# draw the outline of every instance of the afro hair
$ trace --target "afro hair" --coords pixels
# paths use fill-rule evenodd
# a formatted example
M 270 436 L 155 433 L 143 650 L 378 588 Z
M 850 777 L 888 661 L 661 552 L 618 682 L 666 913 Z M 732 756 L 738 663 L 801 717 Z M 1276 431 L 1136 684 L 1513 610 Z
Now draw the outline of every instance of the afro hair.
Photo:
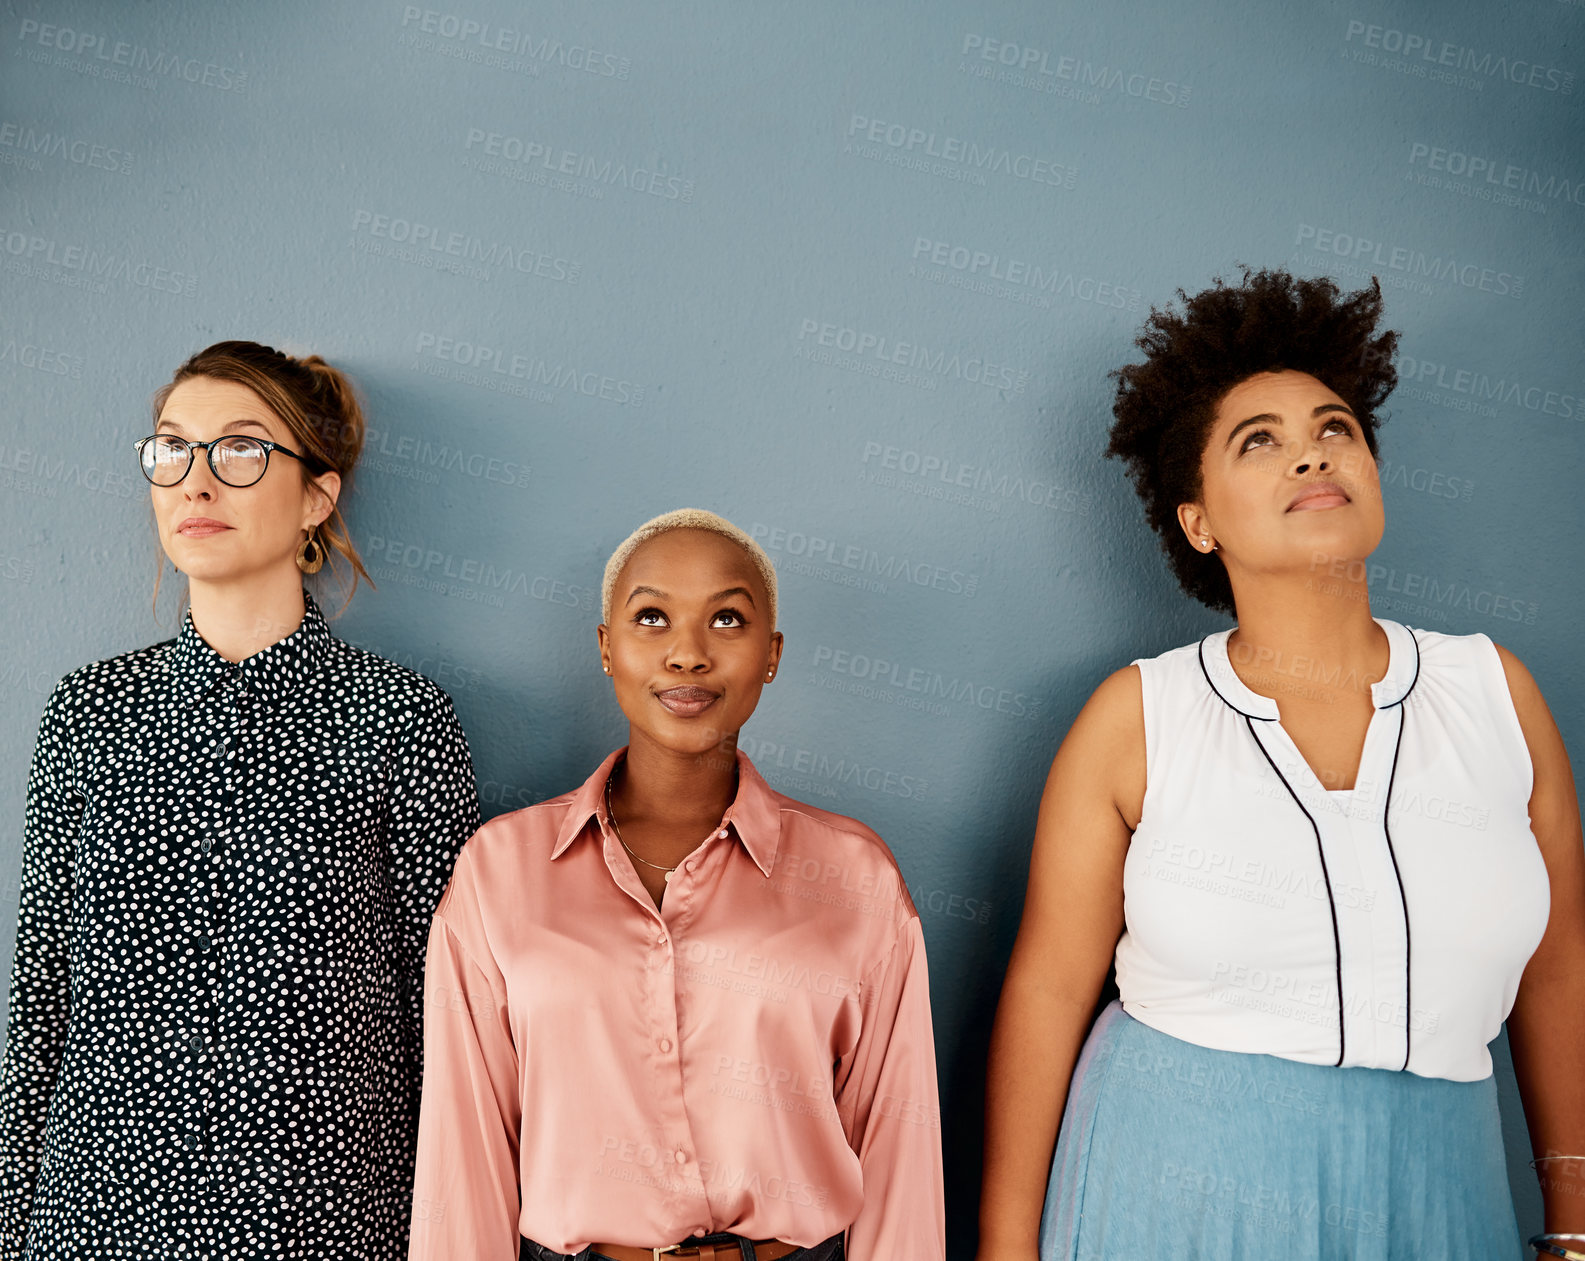
M 1201 459 L 1219 402 L 1238 383 L 1265 371 L 1295 370 L 1314 376 L 1349 404 L 1360 424 L 1372 455 L 1377 454 L 1377 411 L 1396 385 L 1397 332 L 1376 330 L 1384 307 L 1379 283 L 1373 278 L 1370 288 L 1344 294 L 1330 278 L 1297 279 L 1283 270 L 1244 269 L 1238 286 L 1215 279 L 1211 287 L 1192 296 L 1178 289 L 1182 311 L 1153 308 L 1136 343 L 1146 358 L 1110 373 L 1117 383 L 1107 455 L 1122 459 L 1182 589 L 1214 610 L 1234 612 L 1233 592 L 1225 568 L 1213 555 L 1194 551 L 1177 521 L 1177 506 L 1200 498 Z

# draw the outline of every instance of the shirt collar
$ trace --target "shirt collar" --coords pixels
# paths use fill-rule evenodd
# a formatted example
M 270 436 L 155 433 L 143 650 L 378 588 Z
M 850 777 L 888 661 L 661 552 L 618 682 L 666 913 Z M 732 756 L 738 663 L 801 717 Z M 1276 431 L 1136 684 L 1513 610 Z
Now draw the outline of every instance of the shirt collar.
M 730 828 L 763 874 L 768 877 L 772 874 L 779 844 L 780 808 L 776 795 L 741 750 L 737 750 L 738 792 L 722 818 L 721 825 Z M 608 822 L 605 804 L 605 784 L 617 762 L 627 751 L 625 746 L 610 754 L 584 784 L 574 792 L 551 853 L 552 860 L 559 857 L 582 835 L 591 819 L 600 825 Z
M 1248 688 L 1234 670 L 1229 659 L 1227 642 L 1232 632 L 1231 628 L 1208 636 L 1199 644 L 1199 658 L 1202 671 L 1209 686 L 1228 706 L 1248 718 L 1275 722 L 1280 716 L 1277 702 Z M 1389 647 L 1389 663 L 1384 677 L 1370 686 L 1373 703 L 1377 709 L 1389 708 L 1405 700 L 1418 680 L 1420 665 L 1418 641 L 1412 630 L 1397 621 L 1373 619 L 1387 635 Z
M 173 678 L 180 697 L 189 704 L 200 700 L 222 677 L 238 676 L 244 688 L 273 707 L 313 675 L 318 669 L 332 636 L 312 595 L 304 588 L 304 617 L 296 629 L 289 635 L 237 663 L 230 662 L 205 641 L 194 625 L 190 605 L 185 614 L 182 630 L 176 638 L 173 657 Z

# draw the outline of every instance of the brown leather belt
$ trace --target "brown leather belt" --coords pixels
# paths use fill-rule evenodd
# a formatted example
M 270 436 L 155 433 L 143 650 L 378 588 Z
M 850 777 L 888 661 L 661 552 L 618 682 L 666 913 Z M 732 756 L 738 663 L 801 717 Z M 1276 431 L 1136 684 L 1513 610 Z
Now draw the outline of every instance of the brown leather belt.
M 742 1253 L 738 1243 L 707 1243 L 701 1242 L 675 1245 L 659 1248 L 642 1248 L 632 1246 L 594 1243 L 591 1251 L 614 1261 L 741 1261 Z M 801 1246 L 774 1239 L 753 1242 L 756 1261 L 774 1261 L 800 1250 Z

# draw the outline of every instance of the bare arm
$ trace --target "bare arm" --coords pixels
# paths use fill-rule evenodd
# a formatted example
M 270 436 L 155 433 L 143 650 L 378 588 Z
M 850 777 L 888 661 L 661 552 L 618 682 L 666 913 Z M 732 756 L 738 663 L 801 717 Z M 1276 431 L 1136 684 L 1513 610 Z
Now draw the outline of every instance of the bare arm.
M 1040 806 L 1023 916 L 1000 998 L 990 1046 L 979 1259 L 1034 1258 L 1049 1169 L 1072 1072 L 1123 927 L 1123 863 L 1145 792 L 1145 759 L 1141 677 L 1133 665 L 1113 674 L 1096 690 L 1075 721 L 1052 764 Z
M 1552 904 L 1545 936 L 1527 965 L 1508 1024 L 1513 1061 L 1535 1155 L 1585 1155 L 1585 1042 L 1578 1033 L 1579 1014 L 1585 1010 L 1585 863 L 1579 807 L 1568 757 L 1554 721 L 1530 673 L 1510 652 L 1498 649 L 1535 772 L 1530 805 L 1531 824 L 1548 871 Z M 1585 1233 L 1585 1160 L 1548 1161 L 1539 1165 L 1547 1231 Z

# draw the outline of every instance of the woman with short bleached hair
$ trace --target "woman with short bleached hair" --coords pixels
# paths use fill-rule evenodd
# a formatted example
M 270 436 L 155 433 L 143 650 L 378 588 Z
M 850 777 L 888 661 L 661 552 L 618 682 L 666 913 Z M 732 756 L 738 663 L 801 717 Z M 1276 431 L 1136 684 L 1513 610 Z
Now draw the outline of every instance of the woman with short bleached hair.
M 1153 312 L 1137 344 L 1145 357 L 1119 371 L 1109 454 L 1123 458 L 1181 586 L 1236 625 L 1117 671 L 1097 688 L 1056 754 L 1039 812 L 1025 910 L 992 1033 L 980 1261 L 1116 1258 L 1323 1261 L 1483 1261 L 1515 1255 L 1518 1233 L 1506 1175 L 1490 1044 L 1506 1022 L 1546 1200 L 1545 1253 L 1584 1251 L 1585 1163 L 1585 1045 L 1571 1027 L 1585 1006 L 1585 858 L 1568 757 L 1534 680 L 1516 658 L 1482 634 L 1442 635 L 1371 616 L 1366 561 L 1382 539 L 1385 516 L 1375 460 L 1379 411 L 1393 387 L 1396 334 L 1380 329 L 1380 287 L 1343 295 L 1332 282 L 1262 270 Z M 1094 1012 L 1113 961 L 1121 1000 Z
M 466 844 L 430 934 L 425 1078 L 413 1220 L 412 1261 L 734 1259 L 937 1261 L 945 1255 L 940 1130 L 926 963 L 919 919 L 890 850 L 862 823 L 791 800 L 768 787 L 736 743 L 781 657 L 776 575 L 761 547 L 716 514 L 686 508 L 648 521 L 613 552 L 603 581 L 600 657 L 630 735 L 576 791 L 490 821 Z

